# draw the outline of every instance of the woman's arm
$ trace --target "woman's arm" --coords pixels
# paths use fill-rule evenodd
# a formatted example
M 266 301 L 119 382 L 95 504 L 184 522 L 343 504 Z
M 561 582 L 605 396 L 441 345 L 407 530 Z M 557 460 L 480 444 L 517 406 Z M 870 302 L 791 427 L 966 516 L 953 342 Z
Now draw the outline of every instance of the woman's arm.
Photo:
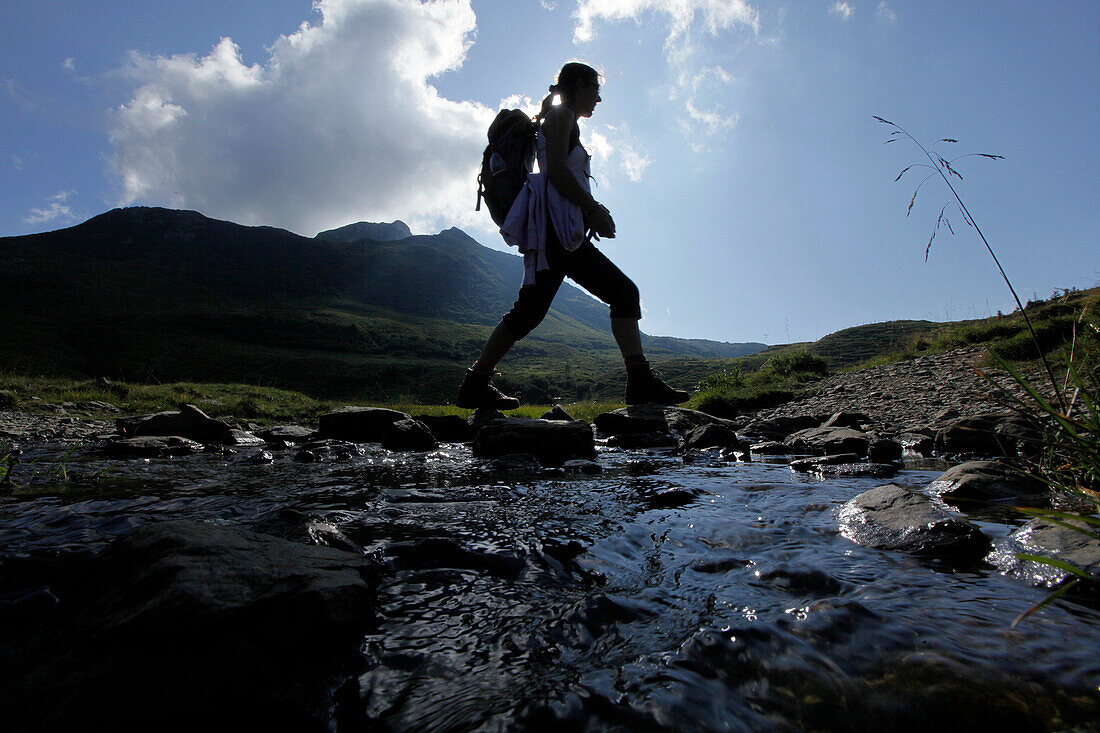
M 560 194 L 580 207 L 586 218 L 595 229 L 600 236 L 614 237 L 615 227 L 608 211 L 597 202 L 580 184 L 566 163 L 569 152 L 569 143 L 576 120 L 574 113 L 567 107 L 560 105 L 551 109 L 546 116 L 542 125 L 542 132 L 546 140 L 547 176 L 549 181 Z

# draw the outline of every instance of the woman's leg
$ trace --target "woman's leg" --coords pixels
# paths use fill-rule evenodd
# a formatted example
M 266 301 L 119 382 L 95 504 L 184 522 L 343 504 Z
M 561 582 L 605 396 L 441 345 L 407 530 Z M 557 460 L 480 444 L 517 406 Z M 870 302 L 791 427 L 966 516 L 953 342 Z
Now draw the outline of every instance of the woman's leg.
M 475 362 L 471 369 L 492 373 L 498 363 L 516 342 L 503 319 L 496 327 L 488 339 L 481 354 Z

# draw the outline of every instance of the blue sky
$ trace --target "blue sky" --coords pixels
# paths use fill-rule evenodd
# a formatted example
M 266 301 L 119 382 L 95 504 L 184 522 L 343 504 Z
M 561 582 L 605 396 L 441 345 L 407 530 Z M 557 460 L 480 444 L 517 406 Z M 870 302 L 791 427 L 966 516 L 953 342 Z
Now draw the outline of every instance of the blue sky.
M 949 193 L 933 179 L 924 185 L 908 218 L 905 213 L 920 171 L 893 183 L 897 171 L 920 160 L 920 150 L 901 142 L 882 145 L 889 132 L 873 114 L 901 123 L 923 142 L 957 138 L 938 147 L 948 157 L 979 151 L 1006 156 L 960 160 L 960 192 L 1024 299 L 1049 296 L 1054 289 L 1100 285 L 1098 258 L 1100 130 L 1100 2 L 1030 2 L 654 0 L 508 0 L 416 2 L 412 0 L 193 0 L 185 4 L 40 0 L 3 5 L 0 17 L 0 236 L 66 227 L 119 205 L 144 204 L 196 209 L 213 218 L 283 227 L 307 236 L 354 221 L 403 219 L 419 234 L 459 226 L 488 246 L 506 250 L 485 212 L 473 212 L 475 174 L 488 121 L 501 104 L 537 106 L 562 62 L 579 58 L 603 69 L 603 101 L 581 135 L 594 156 L 595 195 L 613 211 L 620 236 L 601 247 L 640 285 L 648 333 L 771 343 L 811 340 L 851 325 L 900 318 L 946 320 L 979 317 L 1015 307 L 981 242 L 950 206 L 946 211 L 957 236 L 941 230 L 925 263 L 925 245 Z

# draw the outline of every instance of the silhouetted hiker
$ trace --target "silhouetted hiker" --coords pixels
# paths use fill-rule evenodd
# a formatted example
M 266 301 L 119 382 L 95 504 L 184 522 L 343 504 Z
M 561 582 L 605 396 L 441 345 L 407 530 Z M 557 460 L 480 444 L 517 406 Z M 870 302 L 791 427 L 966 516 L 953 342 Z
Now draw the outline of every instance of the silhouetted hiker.
M 501 393 L 490 381 L 496 366 L 517 340 L 522 339 L 543 320 L 565 275 L 610 306 L 611 329 L 627 368 L 626 403 L 631 404 L 648 403 L 674 404 L 686 401 L 689 393 L 669 387 L 652 370 L 642 350 L 638 321 L 641 317 L 639 292 L 635 284 L 592 244 L 588 229 L 599 237 L 615 238 L 615 224 L 607 208 L 598 203 L 590 194 L 590 156 L 580 143 L 578 117 L 590 117 L 600 100 L 598 71 L 575 61 L 564 65 L 542 104 L 536 150 L 540 173 L 529 176 L 500 230 L 507 243 L 517 246 L 524 255 L 524 278 L 516 302 L 494 330 L 460 387 L 456 405 L 465 408 L 515 409 L 520 400 Z M 553 96 L 560 95 L 561 105 L 552 106 Z

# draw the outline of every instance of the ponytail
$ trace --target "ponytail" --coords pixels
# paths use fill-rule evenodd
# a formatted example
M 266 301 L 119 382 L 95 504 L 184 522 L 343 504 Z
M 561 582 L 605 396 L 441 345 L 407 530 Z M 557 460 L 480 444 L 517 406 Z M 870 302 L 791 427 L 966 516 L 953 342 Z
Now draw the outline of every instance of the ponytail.
M 545 118 L 553 105 L 553 100 L 555 96 L 560 94 L 559 85 L 557 84 L 549 86 L 549 93 L 542 102 L 540 111 L 535 120 L 539 122 Z

